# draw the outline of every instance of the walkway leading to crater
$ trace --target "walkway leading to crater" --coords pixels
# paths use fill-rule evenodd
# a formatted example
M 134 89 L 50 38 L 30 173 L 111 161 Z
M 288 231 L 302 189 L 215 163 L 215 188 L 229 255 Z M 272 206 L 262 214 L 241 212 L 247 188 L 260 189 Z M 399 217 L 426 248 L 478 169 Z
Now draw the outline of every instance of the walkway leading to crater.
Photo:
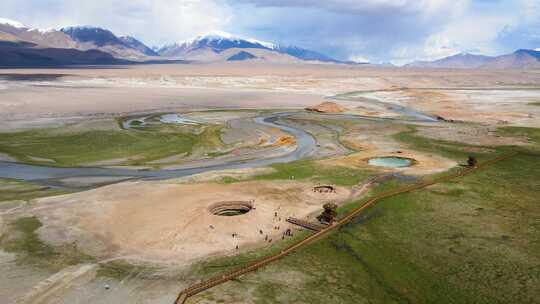
M 400 194 L 411 192 L 433 185 L 462 177 L 473 172 L 514 156 L 519 152 L 511 152 L 482 163 L 475 167 L 469 167 L 461 169 L 458 172 L 428 181 L 418 183 L 413 185 L 376 195 L 335 223 L 280 251 L 280 252 L 258 260 L 240 268 L 209 279 L 200 283 L 194 285 L 180 292 L 174 304 L 184 304 L 188 298 L 245 274 L 254 271 L 282 258 L 296 250 L 324 236 L 330 232 L 346 224 L 365 210 L 383 199 L 396 196 Z
M 286 221 L 290 223 L 313 231 L 318 232 L 326 228 L 326 226 L 314 223 L 299 219 L 290 217 L 292 218 L 288 218 Z

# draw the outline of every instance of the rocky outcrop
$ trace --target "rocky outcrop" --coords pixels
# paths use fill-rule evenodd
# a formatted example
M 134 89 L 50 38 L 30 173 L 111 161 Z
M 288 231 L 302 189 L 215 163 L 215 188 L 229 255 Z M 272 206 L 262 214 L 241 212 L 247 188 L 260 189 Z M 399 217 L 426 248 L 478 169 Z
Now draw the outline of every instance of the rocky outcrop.
M 340 113 L 345 111 L 346 109 L 343 107 L 333 102 L 324 102 L 315 106 L 306 108 L 307 111 L 322 113 Z

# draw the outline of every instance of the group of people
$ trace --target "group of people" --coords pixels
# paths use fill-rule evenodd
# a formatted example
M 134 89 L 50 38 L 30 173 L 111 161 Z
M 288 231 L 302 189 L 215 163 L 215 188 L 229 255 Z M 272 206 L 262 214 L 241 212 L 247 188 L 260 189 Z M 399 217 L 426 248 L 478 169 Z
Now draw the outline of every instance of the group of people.
M 286 239 L 284 238 L 293 236 L 293 233 L 291 228 L 287 228 L 282 234 L 282 240 Z M 264 234 L 263 230 L 259 228 L 259 234 L 261 235 L 265 235 L 265 237 L 264 240 L 270 244 L 273 240 L 268 234 Z M 275 219 L 279 222 L 281 222 L 281 217 L 279 217 L 279 215 L 277 211 L 275 211 L 274 214 L 274 219 Z M 281 226 L 280 225 L 276 225 L 272 228 L 275 230 L 281 230 Z M 238 233 L 233 233 L 231 234 L 232 238 L 236 238 L 238 237 Z M 214 225 L 210 225 L 210 229 L 215 229 Z M 235 245 L 235 249 L 237 250 L 239 249 L 239 245 Z

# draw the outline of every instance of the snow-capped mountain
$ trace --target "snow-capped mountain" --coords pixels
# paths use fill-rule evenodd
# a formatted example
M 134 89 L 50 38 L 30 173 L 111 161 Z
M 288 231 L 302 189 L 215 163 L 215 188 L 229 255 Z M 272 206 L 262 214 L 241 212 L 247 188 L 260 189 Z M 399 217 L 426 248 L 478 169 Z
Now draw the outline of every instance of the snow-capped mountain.
M 123 45 L 123 42 L 115 35 L 110 31 L 102 28 L 89 26 L 72 26 L 68 27 L 60 28 L 60 31 L 66 34 L 76 41 L 82 43 L 91 43 L 98 47 L 109 45 Z
M 15 28 L 22 29 L 28 29 L 29 27 L 17 21 L 12 20 L 4 18 L 0 18 L 0 25 L 7 25 Z
M 52 29 L 43 30 L 43 29 L 32 28 L 20 22 L 4 18 L 0 18 L 0 33 L 11 36 L 13 40 L 21 41 L 38 45 L 43 47 L 66 48 L 76 48 L 76 43 L 63 33 Z
M 127 62 L 113 57 L 111 54 L 97 50 L 81 50 L 77 49 L 77 43 L 64 33 L 54 30 L 44 30 L 32 28 L 19 22 L 3 18 L 0 18 L 0 66 L 5 67 L 51 66 L 74 65 L 118 64 Z
M 144 60 L 149 56 L 157 56 L 157 54 L 138 40 L 130 37 L 118 37 L 110 31 L 102 28 L 89 26 L 78 26 L 66 27 L 59 30 L 53 29 L 39 29 L 28 26 L 20 22 L 4 18 L 0 18 L 0 40 L 18 41 L 32 44 L 38 48 L 54 48 L 75 49 L 83 51 L 90 50 L 99 50 L 110 54 L 117 58 L 135 60 Z
M 147 56 L 155 56 L 155 53 L 145 45 L 136 39 L 129 37 L 122 38 L 117 36 L 109 30 L 98 27 L 88 26 L 69 26 L 59 30 L 69 36 L 80 45 L 79 48 L 86 49 L 99 49 L 109 53 L 118 58 L 131 59 L 143 59 Z
M 238 61 L 254 60 L 287 63 L 308 61 L 317 62 L 330 62 L 353 63 L 337 61 L 317 52 L 293 46 L 289 46 L 233 35 L 225 32 L 215 31 L 188 40 L 158 48 L 150 48 L 134 37 L 126 36 L 119 37 L 109 30 L 92 26 L 77 26 L 65 27 L 59 30 L 33 28 L 15 20 L 0 18 L 0 65 L 5 66 L 49 66 L 71 64 L 103 64 L 130 63 L 124 59 L 135 61 L 147 61 L 162 55 L 165 60 L 174 59 L 209 62 Z M 415 62 L 405 67 L 450 68 L 525 69 L 530 68 L 540 68 L 540 48 L 535 49 L 522 49 L 509 54 L 494 57 L 462 53 L 436 60 Z
M 28 31 L 35 31 L 43 33 L 52 32 L 56 30 L 52 29 L 46 29 L 32 28 L 20 22 L 13 20 L 5 18 L 0 18 L 0 26 L 5 25 L 3 26 L 8 26 L 16 29 Z
M 147 46 L 143 43 L 135 38 L 130 36 L 122 36 L 118 38 L 126 45 L 141 52 L 142 53 L 149 56 L 158 56 L 157 52 L 156 52 L 151 48 Z
M 49 48 L 72 49 L 83 51 L 92 50 L 98 50 L 110 54 L 115 58 L 142 61 L 161 56 L 167 59 L 180 59 L 205 62 L 214 61 L 235 61 L 254 60 L 286 63 L 307 61 L 322 62 L 339 62 L 331 58 L 317 52 L 293 46 L 282 45 L 251 38 L 246 38 L 220 31 L 214 31 L 194 38 L 155 49 L 150 48 L 136 38 L 128 36 L 118 36 L 108 29 L 92 26 L 74 26 L 64 27 L 58 30 L 54 29 L 43 30 L 30 27 L 20 22 L 0 17 L 0 41 L 20 42 L 25 44 L 25 46 L 40 49 Z
M 163 56 L 172 57 L 176 57 L 183 56 L 192 52 L 204 49 L 208 49 L 218 53 L 228 49 L 235 48 L 244 49 L 248 48 L 259 49 L 267 49 L 271 50 L 275 47 L 272 43 L 264 42 L 253 39 L 249 39 L 241 38 L 225 32 L 218 31 L 214 31 L 206 34 L 200 35 L 194 38 L 177 43 L 167 45 L 158 50 L 158 53 Z
M 74 49 L 83 51 L 90 50 L 99 50 L 113 55 L 115 58 L 142 61 L 161 56 L 167 59 L 182 59 L 194 61 L 222 61 L 255 60 L 287 63 L 304 61 L 333 62 L 337 61 L 319 53 L 309 50 L 293 46 L 287 46 L 250 38 L 246 38 L 219 31 L 215 31 L 178 43 L 167 45 L 161 48 L 150 48 L 136 38 L 128 36 L 117 36 L 111 31 L 103 28 L 92 26 L 71 26 L 58 29 L 49 29 L 45 30 L 32 28 L 20 22 L 0 17 L 0 41 L 19 41 L 32 44 L 35 48 L 55 48 Z
M 108 30 L 91 27 L 77 27 L 65 28 L 61 30 L 32 28 L 20 22 L 4 18 L 0 18 L 0 57 L 0 65 L 7 66 L 46 66 L 80 64 L 104 64 L 129 63 L 121 59 L 144 60 L 148 57 L 142 44 L 134 39 L 120 39 Z
M 167 45 L 157 51 L 162 56 L 172 58 L 192 60 L 211 61 L 226 59 L 218 55 L 225 51 L 237 49 L 239 53 L 241 48 L 245 54 L 245 49 L 251 49 L 251 52 L 266 53 L 275 59 L 281 54 L 287 56 L 281 60 L 307 60 L 314 61 L 335 62 L 335 60 L 316 52 L 293 46 L 285 46 L 250 38 L 245 38 L 221 31 L 214 31 L 182 42 Z M 259 56 L 262 54 L 250 54 L 254 57 L 260 58 L 269 58 L 269 56 Z M 242 56 L 247 58 L 254 59 L 249 56 Z

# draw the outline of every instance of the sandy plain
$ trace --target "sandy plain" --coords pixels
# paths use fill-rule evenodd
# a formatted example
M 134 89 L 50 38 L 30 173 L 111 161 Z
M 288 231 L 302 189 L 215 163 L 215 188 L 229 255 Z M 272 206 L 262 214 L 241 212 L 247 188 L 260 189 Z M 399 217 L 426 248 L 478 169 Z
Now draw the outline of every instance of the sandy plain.
M 405 103 L 415 106 L 432 114 L 459 120 L 471 119 L 508 122 L 524 125 L 537 125 L 539 108 L 527 105 L 538 100 L 536 93 L 540 85 L 540 75 L 537 71 L 423 70 L 339 65 L 295 65 L 255 63 L 228 64 L 150 65 L 92 69 L 47 69 L 3 70 L 0 77 L 0 126 L 2 130 L 25 127 L 43 126 L 92 117 L 125 113 L 212 108 L 302 108 L 322 102 L 328 97 L 345 93 L 359 91 L 366 97 L 394 103 Z M 340 102 L 343 106 L 351 108 L 358 106 L 358 100 L 344 98 Z M 512 107 L 500 107 L 500 102 L 512 103 Z
M 113 185 L 77 194 L 40 200 L 37 207 L 31 212 L 43 218 L 45 227 L 40 233 L 47 239 L 54 243 L 77 242 L 83 250 L 103 259 L 125 256 L 138 260 L 143 260 L 187 263 L 210 255 L 233 253 L 237 251 L 236 246 L 243 249 L 268 240 L 267 244 L 279 241 L 286 230 L 294 227 L 285 221 L 289 216 L 303 218 L 320 210 L 323 203 L 332 201 L 339 202 L 348 198 L 349 190 L 339 187 L 335 193 L 322 194 L 313 192 L 314 184 L 291 182 L 249 182 L 227 185 L 212 183 L 180 184 L 147 182 L 136 182 Z M 253 209 L 245 214 L 237 216 L 220 216 L 212 213 L 212 206 L 229 201 L 239 201 L 252 203 Z

